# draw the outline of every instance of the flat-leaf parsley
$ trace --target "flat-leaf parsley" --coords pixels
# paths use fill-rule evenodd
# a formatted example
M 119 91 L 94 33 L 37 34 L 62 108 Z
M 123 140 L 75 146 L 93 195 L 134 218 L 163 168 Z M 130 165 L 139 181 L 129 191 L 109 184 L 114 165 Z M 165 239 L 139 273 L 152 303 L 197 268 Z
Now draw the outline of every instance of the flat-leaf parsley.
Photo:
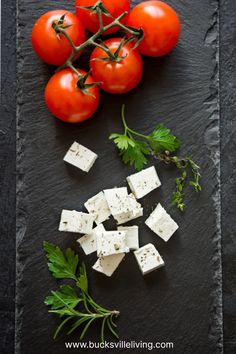
M 90 326 L 95 321 L 101 320 L 101 341 L 104 341 L 105 327 L 117 338 L 119 338 L 115 329 L 116 325 L 113 320 L 113 318 L 119 316 L 119 311 L 110 311 L 98 305 L 90 295 L 88 287 L 88 280 L 85 265 L 83 264 L 79 266 L 79 258 L 71 249 L 67 249 L 65 253 L 62 252 L 60 248 L 46 241 L 44 243 L 44 249 L 48 262 L 48 267 L 54 278 L 59 279 L 73 279 L 76 287 L 73 288 L 69 285 L 61 285 L 57 291 L 51 291 L 50 295 L 45 298 L 45 304 L 50 307 L 49 312 L 58 315 L 62 320 L 53 337 L 56 338 L 61 330 L 66 324 L 70 326 L 67 333 L 70 334 L 83 325 L 83 328 L 80 335 L 80 339 L 82 340 Z
M 182 211 L 185 209 L 185 189 L 187 180 L 190 179 L 188 184 L 197 192 L 201 191 L 200 179 L 201 177 L 200 168 L 193 160 L 190 156 L 184 158 L 177 156 L 176 152 L 180 148 L 181 144 L 177 137 L 172 134 L 171 130 L 164 126 L 164 124 L 160 124 L 148 135 L 142 134 L 128 127 L 125 117 L 125 107 L 123 104 L 122 109 L 122 120 L 124 128 L 124 134 L 119 134 L 115 133 L 111 134 L 109 138 L 113 140 L 117 147 L 124 163 L 132 165 L 139 171 L 143 169 L 148 162 L 148 158 L 152 157 L 166 164 L 173 164 L 179 170 L 180 176 L 175 181 L 176 189 L 172 195 L 172 201 L 175 206 Z

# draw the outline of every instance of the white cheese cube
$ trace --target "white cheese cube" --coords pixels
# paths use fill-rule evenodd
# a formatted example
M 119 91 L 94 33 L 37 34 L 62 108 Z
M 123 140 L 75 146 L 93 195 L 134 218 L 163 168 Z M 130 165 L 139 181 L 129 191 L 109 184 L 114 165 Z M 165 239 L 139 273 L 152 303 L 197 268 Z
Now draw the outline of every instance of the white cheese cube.
M 129 194 L 127 198 L 128 202 L 128 209 L 131 211 L 129 211 L 115 215 L 114 216 L 118 224 L 118 225 L 123 224 L 127 222 L 135 219 L 139 217 L 143 216 L 143 209 L 140 203 L 139 204 L 132 193 L 130 194 Z
M 60 224 L 59 227 L 59 231 L 71 232 L 76 233 L 88 234 L 92 232 L 93 224 L 94 220 L 92 216 L 89 214 L 84 213 L 75 211 L 75 210 L 71 211 L 67 210 L 63 210 L 61 216 Z
M 104 190 L 105 197 L 107 201 L 110 211 L 113 216 L 119 214 L 124 213 L 130 211 L 130 206 L 128 198 L 127 200 L 128 195 L 128 191 L 126 187 L 121 187 L 123 188 L 116 188 Z
M 88 200 L 84 205 L 85 207 L 88 211 L 94 218 L 96 224 L 98 225 L 109 219 L 109 218 L 111 214 L 107 201 L 105 197 L 104 192 L 101 192 L 96 195 Z
M 85 254 L 88 255 L 96 251 L 97 251 L 97 233 L 105 231 L 105 229 L 103 225 L 101 224 L 99 225 L 93 229 L 91 233 L 87 235 L 85 235 L 77 240 L 78 244 L 79 242 Z
M 97 261 L 94 265 L 93 268 L 95 270 L 106 275 L 106 276 L 110 277 L 118 267 L 121 262 L 125 256 L 125 253 L 121 253 L 119 254 L 111 255 L 106 257 L 100 258 Z
M 155 209 L 151 214 L 147 220 L 145 222 L 146 225 L 155 233 L 165 241 L 167 242 L 170 238 L 175 232 L 178 228 L 177 224 L 166 211 L 161 205 L 160 202 Z
M 134 254 L 138 263 L 140 269 L 143 275 L 145 275 L 163 266 L 164 266 L 164 262 L 159 253 L 153 244 L 150 243 L 133 252 L 135 253 Z
M 143 216 L 143 210 L 142 207 L 138 213 L 127 212 L 129 213 L 124 213 L 114 216 L 115 220 L 116 220 L 118 225 L 121 225 L 138 218 L 142 216 Z
M 118 229 L 120 231 L 126 231 L 126 243 L 130 250 L 135 250 L 139 249 L 139 231 L 138 226 L 119 226 Z
M 130 193 L 128 197 L 129 199 L 130 206 L 130 210 L 133 210 L 131 211 L 138 212 L 141 208 L 142 210 L 142 207 L 140 203 L 138 202 L 137 201 L 133 193 Z
M 67 153 L 64 158 L 64 161 L 84 171 L 85 172 L 89 172 L 89 171 L 98 157 L 95 153 L 90 150 L 82 145 L 76 142 L 74 142 Z
M 151 167 L 143 170 L 128 177 L 127 176 L 127 181 L 129 185 L 131 190 L 137 199 L 139 199 L 143 197 L 152 191 L 161 186 L 161 183 L 157 174 L 156 170 L 154 166 Z
M 129 251 L 129 249 L 126 244 L 126 232 L 122 231 L 104 231 L 106 232 L 101 232 L 97 233 L 97 254 L 99 258 L 115 254 L 124 253 L 130 252 Z

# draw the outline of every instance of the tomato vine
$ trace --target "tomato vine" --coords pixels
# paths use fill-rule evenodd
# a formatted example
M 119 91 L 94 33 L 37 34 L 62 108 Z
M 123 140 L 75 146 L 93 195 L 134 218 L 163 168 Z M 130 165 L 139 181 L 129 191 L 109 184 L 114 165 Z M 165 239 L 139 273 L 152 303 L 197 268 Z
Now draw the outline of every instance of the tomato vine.
M 92 9 L 89 7 L 84 7 L 85 9 L 92 10 L 97 13 L 99 20 L 100 25 L 99 30 L 95 33 L 83 43 L 76 47 L 68 34 L 64 25 L 65 15 L 64 15 L 58 20 L 56 24 L 55 20 L 52 25 L 53 28 L 57 34 L 59 33 L 65 36 L 72 48 L 72 53 L 65 63 L 56 70 L 59 71 L 65 68 L 71 68 L 81 79 L 81 76 L 77 70 L 74 66 L 73 63 L 79 53 L 83 50 L 89 46 L 97 47 L 101 49 L 110 56 L 112 55 L 106 46 L 101 42 L 100 43 L 96 42 L 101 35 L 106 32 L 110 29 L 116 26 L 123 30 L 131 36 L 123 42 L 119 49 L 121 50 L 123 46 L 129 42 L 137 40 L 133 48 L 135 49 L 143 38 L 143 30 L 141 29 L 134 28 L 124 25 L 121 21 L 126 15 L 127 17 L 128 12 L 124 12 L 116 18 L 108 25 L 104 26 L 103 21 L 102 15 L 110 16 L 111 17 L 104 7 L 101 0 L 99 0 L 96 5 Z M 95 86 L 99 83 L 94 83 Z

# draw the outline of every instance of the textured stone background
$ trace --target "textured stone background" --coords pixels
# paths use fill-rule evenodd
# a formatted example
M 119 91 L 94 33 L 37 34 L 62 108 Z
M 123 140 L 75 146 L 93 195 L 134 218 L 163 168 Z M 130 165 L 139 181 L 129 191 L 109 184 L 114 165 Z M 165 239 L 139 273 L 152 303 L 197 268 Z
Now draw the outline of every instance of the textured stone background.
M 79 208 L 88 197 L 103 188 L 123 183 L 131 169 L 123 167 L 107 137 L 110 133 L 120 128 L 119 112 L 121 103 L 127 102 L 127 114 L 130 124 L 147 132 L 156 122 L 159 117 L 178 134 L 184 142 L 183 152 L 191 152 L 201 165 L 204 173 L 204 191 L 198 198 L 194 197 L 184 217 L 170 207 L 170 193 L 173 187 L 172 171 L 165 170 L 159 171 L 164 184 L 161 190 L 145 198 L 144 203 L 147 215 L 156 201 L 160 200 L 180 223 L 181 229 L 169 243 L 164 245 L 138 221 L 142 231 L 142 243 L 154 242 L 166 260 L 167 267 L 143 281 L 134 261 L 130 255 L 111 280 L 90 272 L 95 296 L 107 306 L 118 306 L 123 314 L 119 321 L 119 331 L 121 339 L 166 340 L 175 342 L 174 353 L 222 353 L 222 303 L 221 240 L 223 247 L 222 257 L 223 271 L 224 353 L 232 353 L 236 351 L 235 336 L 235 269 L 235 197 L 234 193 L 235 159 L 235 118 L 234 114 L 235 86 L 235 21 L 236 5 L 234 1 L 179 1 L 168 1 L 180 13 L 183 30 L 180 44 L 171 55 L 160 60 L 145 59 L 145 72 L 142 84 L 131 95 L 115 98 L 104 94 L 101 107 L 94 119 L 85 124 L 72 128 L 54 120 L 46 110 L 43 100 L 43 88 L 52 71 L 37 59 L 31 49 L 29 38 L 32 24 L 41 13 L 56 6 L 54 1 L 39 2 L 20 0 L 18 11 L 18 77 L 17 110 L 19 139 L 17 148 L 18 168 L 17 200 L 18 204 L 17 245 L 17 321 L 16 352 L 25 354 L 32 353 L 65 353 L 63 336 L 56 344 L 51 339 L 56 322 L 47 312 L 42 301 L 48 290 L 56 286 L 48 274 L 41 248 L 44 238 L 53 241 L 63 246 L 74 245 L 76 237 L 59 234 L 57 228 L 60 210 L 64 207 Z M 2 79 L 2 110 L 0 127 L 1 163 L 0 176 L 1 180 L 0 212 L 4 217 L 1 221 L 1 268 L 0 305 L 1 353 L 13 353 L 14 342 L 15 214 L 15 86 L 16 79 L 15 42 L 15 1 L 3 4 Z M 62 156 L 75 138 L 98 152 L 100 159 L 91 174 L 85 176 L 62 163 Z M 86 258 L 87 265 L 93 263 L 95 257 Z M 115 173 L 110 176 L 105 172 L 112 169 Z

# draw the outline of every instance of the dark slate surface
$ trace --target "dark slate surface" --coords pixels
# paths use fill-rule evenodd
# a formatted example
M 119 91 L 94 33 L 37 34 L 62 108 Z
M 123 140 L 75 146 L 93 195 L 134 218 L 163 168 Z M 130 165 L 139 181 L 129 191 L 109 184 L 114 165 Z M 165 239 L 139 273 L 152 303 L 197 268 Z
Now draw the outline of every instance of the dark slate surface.
M 46 110 L 43 99 L 44 86 L 52 71 L 35 57 L 29 41 L 31 26 L 40 13 L 56 6 L 53 2 L 38 3 L 20 0 L 19 5 L 19 45 L 20 49 L 19 64 L 20 81 L 18 130 L 21 138 L 18 145 L 18 161 L 20 174 L 18 181 L 19 195 L 17 273 L 17 336 L 16 353 L 65 353 L 64 337 L 55 343 L 52 339 L 53 331 L 57 321 L 47 313 L 43 299 L 50 289 L 55 288 L 56 284 L 49 276 L 42 250 L 42 242 L 46 239 L 64 246 L 76 246 L 76 236 L 58 233 L 57 229 L 61 208 L 81 209 L 86 199 L 105 187 L 124 184 L 125 177 L 133 170 L 122 165 L 114 148 L 107 138 L 110 133 L 120 128 L 119 110 L 124 101 L 127 105 L 127 114 L 130 124 L 145 132 L 152 128 L 161 118 L 184 141 L 183 152 L 193 154 L 204 170 L 203 193 L 193 199 L 186 213 L 182 215 L 170 207 L 170 195 L 173 188 L 173 171 L 159 169 L 163 187 L 143 200 L 146 217 L 154 206 L 160 200 L 180 224 L 180 230 L 169 243 L 165 244 L 145 228 L 142 221 L 138 221 L 141 231 L 141 245 L 151 241 L 158 247 L 166 262 L 167 267 L 143 279 L 132 255 L 128 256 L 111 280 L 89 271 L 94 296 L 105 305 L 112 308 L 118 307 L 122 314 L 119 321 L 119 333 L 122 340 L 165 341 L 174 341 L 174 353 L 220 353 L 222 348 L 221 317 L 221 277 L 219 239 L 219 134 L 217 82 L 217 3 L 211 1 L 191 2 L 191 6 L 178 2 L 175 6 L 180 15 L 182 23 L 182 37 L 178 47 L 170 56 L 159 60 L 146 59 L 144 77 L 141 85 L 132 94 L 122 97 L 103 96 L 100 108 L 94 119 L 82 125 L 72 127 L 54 120 Z M 62 159 L 65 152 L 74 140 L 78 140 L 98 153 L 100 158 L 90 174 L 86 175 L 64 164 Z M 88 268 L 96 260 L 93 256 L 85 259 Z M 76 333 L 70 340 L 79 339 Z M 95 338 L 95 332 L 91 332 L 91 338 Z
M 14 313 L 15 306 L 14 302 L 15 282 L 15 148 L 15 135 L 16 131 L 15 126 L 16 70 L 15 43 L 16 32 L 15 21 L 15 1 L 9 1 L 7 2 L 2 2 L 2 20 L 1 61 L 1 93 L 0 128 L 0 230 L 0 324 L 0 353 L 5 354 L 12 353 L 14 349 Z
M 87 197 L 102 188 L 123 182 L 130 169 L 122 166 L 112 145 L 106 140 L 109 133 L 120 127 L 118 115 L 121 103 L 127 102 L 129 121 L 140 129 L 147 130 L 156 123 L 158 117 L 163 117 L 164 122 L 174 129 L 185 142 L 184 151 L 193 153 L 204 168 L 204 191 L 200 197 L 193 200 L 184 217 L 169 207 L 169 198 L 173 185 L 172 171 L 159 171 L 164 183 L 161 190 L 145 199 L 146 215 L 151 210 L 151 206 L 158 200 L 162 201 L 180 224 L 181 229 L 171 241 L 165 245 L 142 226 L 142 243 L 152 241 L 158 246 L 167 263 L 166 268 L 144 280 L 137 270 L 134 260 L 129 256 L 111 281 L 91 272 L 94 295 L 107 306 L 118 306 L 123 314 L 119 322 L 121 339 L 162 340 L 175 341 L 175 353 L 217 353 L 221 351 L 221 272 L 219 258 L 220 215 L 218 183 L 219 179 L 218 104 L 217 90 L 218 70 L 216 62 L 217 53 L 217 2 L 208 0 L 190 4 L 175 4 L 183 22 L 183 35 L 179 45 L 172 55 L 160 60 L 145 60 L 146 67 L 143 83 L 136 91 L 128 96 L 116 98 L 103 94 L 102 106 L 95 119 L 83 125 L 72 128 L 53 120 L 45 109 L 42 97 L 45 83 L 52 71 L 33 56 L 29 42 L 30 28 L 40 13 L 55 6 L 54 2 L 47 2 L 47 6 L 27 1 L 19 1 L 19 76 L 18 109 L 20 140 L 18 147 L 18 186 L 19 202 L 17 242 L 18 246 L 17 271 L 17 353 L 64 353 L 64 338 L 55 344 L 51 338 L 56 321 L 48 315 L 41 300 L 55 284 L 48 275 L 41 249 L 42 241 L 46 238 L 64 246 L 75 245 L 75 236 L 58 234 L 57 228 L 61 207 L 80 208 Z M 14 81 L 14 63 L 8 59 L 14 57 L 6 44 L 4 73 L 9 86 L 3 85 L 8 101 L 2 106 L 5 120 L 1 124 L 1 129 L 8 134 L 0 139 L 9 155 L 1 154 L 1 166 L 5 167 L 7 161 L 12 160 L 1 172 L 1 183 L 8 187 L 3 188 L 5 199 L 1 197 L 1 212 L 11 224 L 0 223 L 5 239 L 1 243 L 1 272 L 3 276 L 1 306 L 5 310 L 1 315 L 5 322 L 1 321 L 1 353 L 12 353 L 12 347 L 12 302 L 13 289 L 5 279 L 14 280 L 14 247 L 12 235 L 14 231 L 14 125 L 14 87 L 8 83 Z M 225 240 L 223 264 L 225 268 L 224 279 L 225 303 L 225 348 L 229 354 L 234 350 L 233 325 L 233 283 L 230 279 L 233 271 L 232 234 L 228 210 L 232 210 L 232 203 L 227 197 L 231 193 L 230 180 L 222 188 L 222 223 Z M 86 177 L 77 171 L 64 165 L 61 160 L 65 151 L 75 138 L 99 152 L 100 160 L 94 168 L 93 173 Z M 228 158 L 228 146 L 233 150 L 232 125 L 222 124 L 222 134 L 232 133 L 226 144 L 222 144 L 223 166 L 221 178 L 228 177 L 233 160 Z M 232 117 L 228 107 L 232 104 L 229 75 L 227 80 L 229 89 L 228 93 L 222 89 L 222 111 L 225 117 Z M 223 22 L 234 9 L 229 1 L 222 1 L 222 15 Z M 232 69 L 229 52 L 221 55 L 223 66 L 223 74 Z M 224 26 L 222 32 L 230 46 L 233 35 L 230 24 Z M 4 44 L 14 42 L 14 30 L 8 32 Z M 2 9 L 14 13 L 14 8 L 9 1 Z M 106 170 L 112 168 L 116 173 L 108 178 Z M 90 265 L 95 259 L 85 259 Z M 9 21 L 7 28 L 14 28 Z M 11 186 L 10 193 L 5 192 Z M 91 142 L 95 136 L 96 142 Z
M 53 70 L 39 61 L 31 50 L 30 33 L 33 23 L 43 11 L 63 5 L 64 1 L 56 2 L 50 1 L 40 2 L 19 0 L 19 57 L 18 130 L 20 137 L 18 145 L 18 178 L 17 271 L 17 329 L 16 352 L 25 354 L 56 353 L 65 353 L 65 336 L 54 342 L 51 337 L 58 320 L 48 314 L 42 300 L 50 290 L 57 286 L 48 273 L 42 249 L 43 240 L 50 240 L 62 246 L 76 247 L 76 235 L 61 234 L 57 230 L 60 212 L 64 208 L 80 210 L 87 198 L 104 188 L 125 184 L 125 177 L 134 170 L 122 165 L 113 146 L 107 138 L 110 133 L 120 129 L 119 110 L 124 101 L 127 105 L 127 115 L 130 125 L 147 133 L 161 118 L 184 142 L 183 153 L 192 153 L 204 170 L 203 193 L 193 198 L 185 214 L 181 215 L 170 206 L 170 195 L 173 188 L 173 171 L 158 168 L 163 184 L 162 188 L 143 200 L 146 217 L 157 202 L 161 201 L 180 225 L 180 229 L 167 245 L 162 242 L 144 226 L 143 220 L 137 221 L 141 231 L 141 244 L 153 241 L 166 261 L 166 267 L 144 279 L 141 275 L 132 255 L 128 256 L 112 279 L 108 279 L 99 274 L 89 271 L 94 297 L 110 308 L 119 308 L 122 314 L 119 320 L 119 332 L 121 340 L 174 341 L 174 353 L 220 353 L 222 349 L 220 234 L 219 163 L 219 138 L 217 42 L 218 38 L 217 26 L 218 12 L 217 1 L 191 1 L 191 6 L 181 2 L 169 1 L 180 14 L 182 25 L 182 39 L 171 55 L 159 60 L 145 58 L 145 70 L 142 84 L 132 93 L 121 98 L 103 94 L 100 109 L 92 120 L 82 125 L 69 126 L 59 122 L 50 116 L 43 101 L 44 87 Z M 65 165 L 62 160 L 65 152 L 75 139 L 98 153 L 99 159 L 92 171 L 87 175 Z M 89 268 L 95 260 L 94 256 L 86 258 L 81 254 Z M 96 338 L 95 331 L 90 331 L 90 338 Z M 77 340 L 79 335 L 75 334 L 70 340 Z M 119 352 L 130 353 L 128 349 Z
M 227 1 L 221 2 L 221 47 L 220 55 L 221 69 L 221 153 L 222 207 L 222 234 L 223 256 L 223 272 L 224 312 L 224 349 L 226 354 L 232 354 L 236 352 L 236 237 L 236 225 L 235 221 L 236 209 L 236 189 L 235 185 L 236 171 L 236 108 L 235 104 L 236 90 L 236 49 L 235 42 L 236 24 L 233 17 L 228 15 L 236 12 L 236 1 Z

